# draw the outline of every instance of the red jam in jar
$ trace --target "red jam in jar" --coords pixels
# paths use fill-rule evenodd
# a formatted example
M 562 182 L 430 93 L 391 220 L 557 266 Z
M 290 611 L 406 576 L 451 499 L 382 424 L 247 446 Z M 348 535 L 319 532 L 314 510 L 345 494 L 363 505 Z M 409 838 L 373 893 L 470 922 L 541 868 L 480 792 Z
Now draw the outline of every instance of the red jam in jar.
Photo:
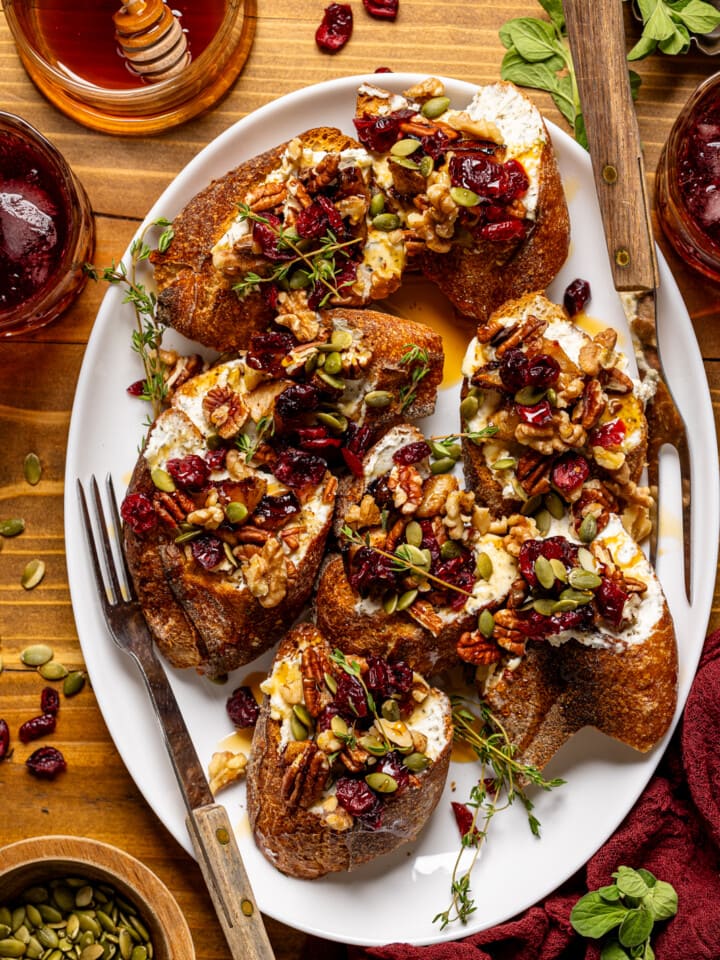
M 720 281 L 720 73 L 700 85 L 688 102 L 673 127 L 660 159 L 656 182 L 658 217 L 668 240 L 688 265 L 715 281 Z
M 93 221 L 87 196 L 63 159 L 45 138 L 24 121 L 9 114 L 0 113 L 0 337 L 36 329 L 48 323 L 63 311 L 80 291 L 86 279 L 82 272 L 82 263 L 91 258 L 93 249 Z

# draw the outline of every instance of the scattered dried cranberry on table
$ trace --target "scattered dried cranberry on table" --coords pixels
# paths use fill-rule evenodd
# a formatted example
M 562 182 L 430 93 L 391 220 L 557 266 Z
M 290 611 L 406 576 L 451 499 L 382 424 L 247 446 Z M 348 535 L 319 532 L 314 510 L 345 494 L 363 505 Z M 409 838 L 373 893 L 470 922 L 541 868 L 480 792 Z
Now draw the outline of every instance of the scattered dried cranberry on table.
M 226 710 L 234 726 L 238 729 L 243 729 L 254 727 L 259 716 L 259 707 L 250 687 L 242 686 L 235 689 L 226 702 Z
M 399 0 L 363 0 L 363 5 L 367 13 L 371 16 L 378 19 L 386 19 L 394 21 L 397 16 L 399 5 Z
M 53 747 L 45 746 L 34 751 L 26 761 L 26 765 L 30 773 L 38 778 L 52 780 L 67 769 L 67 764 L 61 752 L 57 749 Z
M 37 739 L 47 734 L 54 732 L 56 727 L 56 718 L 54 713 L 46 713 L 27 720 L 19 727 L 19 737 L 22 743 L 27 743 Z
M 322 21 L 316 32 L 315 37 L 318 47 L 326 52 L 335 53 L 344 47 L 351 37 L 353 26 L 353 18 L 352 9 L 349 4 L 332 3 L 325 9 Z
M 8 724 L 4 719 L 0 719 L 0 760 L 4 759 L 8 754 L 10 746 L 10 737 Z

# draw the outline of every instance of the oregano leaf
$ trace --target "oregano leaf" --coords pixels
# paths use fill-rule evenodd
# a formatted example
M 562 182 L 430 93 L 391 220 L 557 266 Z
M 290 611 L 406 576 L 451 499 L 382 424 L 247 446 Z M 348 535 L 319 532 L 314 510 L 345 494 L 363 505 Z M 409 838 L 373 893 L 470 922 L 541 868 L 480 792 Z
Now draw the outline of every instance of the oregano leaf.
M 620 892 L 616 884 L 611 884 L 609 885 L 598 888 L 597 892 L 604 901 L 611 902 L 617 902 L 620 898 Z
M 653 887 L 657 882 L 656 877 L 648 870 L 644 868 L 637 868 L 637 872 L 645 881 L 648 887 Z
M 649 3 L 640 1 L 639 5 L 645 24 L 643 33 L 653 39 L 660 41 L 668 39 L 675 32 L 675 25 L 666 4 L 661 0 L 653 0 Z
M 720 24 L 720 11 L 704 0 L 690 0 L 687 4 L 677 11 L 677 15 L 691 32 L 701 34 L 709 33 Z
M 682 24 L 677 24 L 672 35 L 666 39 L 659 41 L 658 46 L 661 52 L 670 55 L 678 55 L 687 53 L 690 46 L 690 36 L 687 28 Z
M 506 26 L 513 45 L 524 59 L 532 63 L 543 61 L 557 53 L 557 42 L 554 30 L 550 24 L 536 18 L 525 17 L 511 20 Z
M 600 956 L 600 960 L 630 960 L 630 956 L 617 940 L 611 940 L 603 945 Z
M 549 16 L 551 21 L 558 31 L 562 31 L 565 26 L 564 12 L 562 4 L 562 0 L 538 0 L 541 6 Z
M 570 920 L 573 929 L 580 935 L 594 939 L 598 939 L 614 928 L 623 923 L 629 912 L 627 908 L 621 905 L 610 904 L 602 899 L 595 890 L 580 898 L 571 911 Z
M 618 937 L 621 944 L 626 947 L 634 947 L 644 943 L 650 936 L 654 923 L 654 917 L 651 911 L 644 906 L 640 906 L 634 909 L 627 911 L 618 931 Z
M 551 61 L 529 63 L 524 60 L 515 48 L 511 47 L 505 55 L 502 62 L 500 71 L 501 79 L 512 82 L 518 85 L 551 92 L 555 89 L 558 83 L 554 70 L 561 66 L 560 61 L 556 64 Z
M 628 53 L 627 58 L 630 61 L 635 61 L 643 59 L 653 53 L 658 48 L 658 41 L 643 34 L 640 39 Z
M 651 911 L 655 919 L 660 920 L 672 918 L 677 913 L 678 905 L 678 897 L 676 892 L 672 885 L 664 881 L 657 880 L 654 886 L 650 887 L 648 894 L 643 898 L 643 902 Z
M 645 896 L 649 891 L 649 887 L 643 878 L 635 869 L 625 866 L 620 866 L 613 876 L 616 880 L 617 886 L 622 894 L 630 897 L 641 898 Z

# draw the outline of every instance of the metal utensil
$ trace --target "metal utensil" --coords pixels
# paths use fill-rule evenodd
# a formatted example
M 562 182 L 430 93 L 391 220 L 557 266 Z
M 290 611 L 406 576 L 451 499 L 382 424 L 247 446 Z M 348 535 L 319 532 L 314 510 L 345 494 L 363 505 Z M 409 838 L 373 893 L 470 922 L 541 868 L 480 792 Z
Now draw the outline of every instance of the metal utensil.
M 135 597 L 119 543 L 121 525 L 111 478 L 107 479 L 107 500 L 110 513 L 110 524 L 106 520 L 101 494 L 95 478 L 90 478 L 90 492 L 95 522 L 94 526 L 83 486 L 78 480 L 80 506 L 102 608 L 112 637 L 118 647 L 133 657 L 143 675 L 188 812 L 186 822 L 196 856 L 233 957 L 239 960 L 271 960 L 274 956 L 225 808 L 215 802 L 171 687 L 155 652 L 153 642 L 139 603 Z M 113 552 L 111 534 L 118 546 L 120 559 L 117 563 Z
M 690 506 L 691 470 L 686 428 L 663 374 L 656 329 L 656 292 L 659 280 L 638 124 L 632 100 L 626 56 L 622 0 L 563 0 L 565 18 L 615 288 L 621 293 L 633 338 L 640 376 L 645 380 L 655 379 L 655 394 L 647 409 L 649 431 L 648 454 L 648 479 L 657 504 L 659 496 L 659 456 L 662 445 L 669 444 L 677 450 L 681 475 L 685 591 L 691 599 L 691 515 Z M 656 561 L 660 520 L 656 510 L 650 542 L 651 561 Z

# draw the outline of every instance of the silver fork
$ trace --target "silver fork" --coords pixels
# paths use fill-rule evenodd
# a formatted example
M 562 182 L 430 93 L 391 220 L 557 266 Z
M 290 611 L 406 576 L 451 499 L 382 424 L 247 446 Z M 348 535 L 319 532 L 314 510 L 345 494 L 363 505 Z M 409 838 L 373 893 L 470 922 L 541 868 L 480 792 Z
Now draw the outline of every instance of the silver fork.
M 274 956 L 225 808 L 215 802 L 170 684 L 155 651 L 153 641 L 139 603 L 135 596 L 120 542 L 121 525 L 112 480 L 107 477 L 106 488 L 110 519 L 108 524 L 99 487 L 94 475 L 89 482 L 90 494 L 89 503 L 81 481 L 77 482 L 80 506 L 101 604 L 111 635 L 116 645 L 135 660 L 145 681 L 188 812 L 186 822 L 196 856 L 233 957 L 239 960 L 271 960 Z M 111 530 L 117 543 L 118 563 L 112 548 Z

